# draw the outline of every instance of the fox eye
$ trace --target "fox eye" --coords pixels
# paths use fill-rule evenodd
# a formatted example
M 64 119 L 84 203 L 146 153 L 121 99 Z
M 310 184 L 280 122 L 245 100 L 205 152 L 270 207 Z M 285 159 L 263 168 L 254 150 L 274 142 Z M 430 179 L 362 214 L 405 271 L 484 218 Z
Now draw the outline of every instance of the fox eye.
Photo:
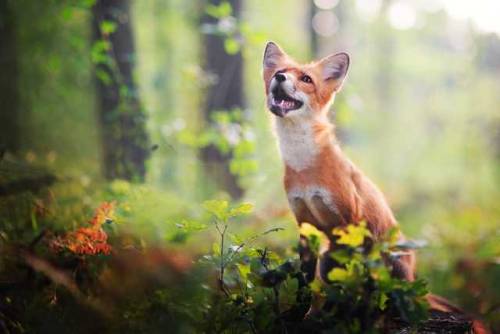
M 306 75 L 302 75 L 300 79 L 302 81 L 306 83 L 311 83 L 313 82 L 310 76 Z

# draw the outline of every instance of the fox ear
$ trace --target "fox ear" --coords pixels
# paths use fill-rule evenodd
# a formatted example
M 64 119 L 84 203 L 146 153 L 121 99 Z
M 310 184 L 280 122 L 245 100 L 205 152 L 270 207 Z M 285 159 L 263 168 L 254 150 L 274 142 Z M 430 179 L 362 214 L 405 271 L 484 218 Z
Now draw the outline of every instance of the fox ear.
M 346 76 L 349 67 L 350 61 L 349 55 L 343 52 L 339 53 L 325 57 L 319 63 L 322 68 L 322 74 L 324 80 L 333 80 L 338 81 L 337 90 L 341 87 L 342 83 Z
M 264 53 L 263 62 L 264 69 L 271 69 L 277 67 L 280 61 L 284 59 L 286 56 L 285 52 L 275 43 L 273 42 L 268 42 L 265 49 Z

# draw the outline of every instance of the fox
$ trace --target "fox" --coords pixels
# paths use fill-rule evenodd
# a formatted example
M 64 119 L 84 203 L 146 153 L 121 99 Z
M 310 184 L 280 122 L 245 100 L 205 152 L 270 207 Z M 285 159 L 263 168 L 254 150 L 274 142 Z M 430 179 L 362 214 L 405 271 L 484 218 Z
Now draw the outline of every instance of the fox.
M 263 59 L 263 79 L 265 87 L 267 109 L 274 115 L 274 125 L 279 148 L 284 165 L 284 186 L 290 208 L 298 225 L 309 223 L 324 233 L 329 240 L 317 257 L 308 246 L 307 238 L 301 234 L 299 238 L 299 254 L 301 265 L 306 281 L 310 282 L 316 278 L 328 283 L 327 275 L 334 265 L 332 259 L 324 255 L 331 251 L 334 246 L 332 230 L 363 221 L 375 240 L 379 239 L 389 230 L 399 225 L 382 192 L 343 152 L 335 136 L 334 125 L 329 121 L 328 114 L 336 95 L 342 88 L 347 76 L 350 65 L 350 56 L 344 52 L 333 54 L 316 61 L 305 64 L 298 63 L 274 42 L 268 42 L 265 48 Z M 409 250 L 396 259 L 386 259 L 392 269 L 391 276 L 408 281 L 415 281 L 416 256 L 414 250 Z M 427 299 L 432 309 L 445 312 L 455 312 L 459 309 L 441 297 L 429 293 Z M 474 333 L 485 333 L 489 332 L 481 322 L 473 320 Z M 313 302 L 308 314 L 318 311 L 318 303 Z M 406 239 L 400 231 L 398 236 L 402 242 Z

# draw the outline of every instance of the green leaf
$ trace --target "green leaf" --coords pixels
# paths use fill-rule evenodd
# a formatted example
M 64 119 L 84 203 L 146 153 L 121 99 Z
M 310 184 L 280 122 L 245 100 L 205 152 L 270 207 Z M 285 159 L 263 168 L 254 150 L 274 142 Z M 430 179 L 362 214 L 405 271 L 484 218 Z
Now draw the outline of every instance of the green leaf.
M 389 271 L 385 266 L 381 266 L 376 268 L 372 268 L 370 272 L 372 278 L 377 281 L 382 289 L 388 289 L 390 288 L 392 283 L 392 279 Z
M 218 6 L 216 5 L 211 4 L 207 5 L 205 10 L 207 14 L 215 18 L 222 18 L 231 15 L 232 11 L 232 9 L 231 4 L 226 1 L 222 1 Z
M 116 31 L 117 27 L 117 25 L 115 22 L 107 20 L 105 20 L 100 23 L 100 29 L 102 34 L 104 35 L 108 35 Z
M 120 85 L 119 89 L 120 97 L 125 98 L 129 96 L 130 96 L 130 92 L 128 87 L 126 85 L 122 84 L 123 85 Z
M 232 55 L 233 55 L 237 54 L 240 50 L 240 44 L 236 39 L 232 38 L 226 38 L 224 41 L 224 48 L 227 54 Z
M 378 305 L 379 307 L 382 311 L 386 309 L 387 305 L 386 304 L 389 299 L 389 298 L 386 293 L 381 293 L 379 297 Z
M 318 278 L 316 278 L 309 284 L 309 288 L 310 288 L 312 292 L 316 293 L 320 293 L 322 288 L 323 284 Z
M 364 223 L 357 225 L 348 225 L 346 229 L 337 228 L 333 230 L 333 234 L 339 236 L 336 242 L 338 244 L 347 245 L 354 248 L 361 246 L 364 242 L 364 238 L 371 235 Z
M 330 253 L 330 256 L 339 263 L 342 264 L 344 264 L 350 261 L 351 259 L 351 255 L 350 255 L 348 250 L 346 249 L 338 249 L 340 250 L 336 250 Z
M 103 40 L 99 40 L 99 41 L 94 42 L 91 49 L 91 61 L 95 64 L 101 64 L 108 63 L 110 59 L 109 55 L 107 53 L 111 48 L 111 44 L 107 41 Z
M 216 217 L 218 219 L 222 221 L 226 221 L 228 217 L 228 202 L 224 200 L 208 200 L 203 203 L 203 207 L 210 213 Z
M 329 280 L 333 281 L 337 281 L 342 282 L 346 280 L 349 276 L 349 274 L 347 270 L 340 268 L 333 268 L 328 274 L 327 276 Z
M 362 277 L 365 273 L 366 271 L 364 266 L 363 263 L 358 260 L 352 260 L 346 264 L 346 267 L 350 277 L 354 277 L 358 278 Z
M 316 236 L 319 238 L 323 238 L 326 240 L 327 238 L 324 233 L 311 224 L 307 222 L 300 222 L 299 233 L 304 236 L 307 237 Z
M 382 246 L 380 243 L 376 243 L 378 244 L 373 245 L 368 255 L 368 259 L 371 261 L 375 262 L 382 259 L 382 255 L 381 250 Z
M 279 287 L 279 297 L 280 309 L 282 312 L 286 311 L 292 307 L 296 301 L 298 289 L 298 280 L 295 278 L 287 278 Z
M 213 140 L 212 141 L 213 143 L 222 154 L 225 155 L 229 153 L 231 148 L 230 144 L 224 136 L 222 136 L 216 135 L 218 136 L 213 136 Z
M 220 17 L 223 17 L 231 15 L 232 11 L 232 7 L 230 3 L 228 2 L 222 2 L 219 6 L 219 13 Z
M 421 279 L 418 279 L 413 282 L 411 282 L 413 291 L 414 291 L 417 296 L 423 296 L 427 294 L 428 292 L 427 286 L 427 282 L 425 280 Z
M 300 225 L 299 230 L 300 235 L 306 237 L 308 241 L 308 245 L 312 252 L 316 254 L 318 253 L 321 246 L 321 244 L 325 243 L 328 238 L 323 232 L 319 230 L 314 226 L 306 222 L 302 222 Z
M 217 243 L 213 243 L 212 248 L 212 252 L 213 250 L 214 255 L 220 255 L 221 253 L 221 249 L 219 244 Z
M 235 244 L 242 244 L 244 241 L 245 240 L 240 237 L 234 234 L 230 233 L 228 233 L 228 235 L 232 243 L 233 242 Z
M 176 224 L 176 226 L 186 232 L 196 232 L 204 230 L 207 228 L 207 225 L 195 221 L 189 220 L 182 220 L 181 223 Z
M 276 228 L 271 228 L 263 232 L 261 235 L 268 235 L 266 234 L 282 231 L 286 230 L 285 229 L 281 227 L 274 227 Z
M 235 146 L 234 151 L 235 156 L 238 156 L 243 157 L 247 155 L 252 154 L 255 152 L 255 143 L 252 141 L 246 140 L 242 140 Z
M 167 240 L 173 243 L 185 243 L 188 237 L 188 233 L 187 233 L 184 231 L 178 231 L 175 233 L 166 235 L 166 240 Z
M 251 213 L 253 209 L 253 204 L 249 203 L 243 203 L 233 208 L 229 211 L 229 217 L 233 217 L 237 216 L 244 215 Z
M 215 122 L 219 124 L 228 124 L 231 122 L 230 115 L 227 111 L 216 111 L 211 115 L 211 119 Z
M 249 264 L 238 263 L 237 266 L 240 276 L 244 279 L 242 280 L 247 280 L 248 275 L 251 271 L 250 266 Z
M 111 84 L 112 80 L 111 76 L 105 71 L 99 68 L 97 68 L 95 72 L 97 78 L 106 86 Z

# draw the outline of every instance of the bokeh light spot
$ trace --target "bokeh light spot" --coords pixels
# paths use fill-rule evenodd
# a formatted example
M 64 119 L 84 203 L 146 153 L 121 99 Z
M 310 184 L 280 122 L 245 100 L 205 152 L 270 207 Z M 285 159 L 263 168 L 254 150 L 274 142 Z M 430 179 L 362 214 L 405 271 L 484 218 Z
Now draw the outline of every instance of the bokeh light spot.
M 411 28 L 415 25 L 416 21 L 416 12 L 415 8 L 408 3 L 404 1 L 400 1 L 393 3 L 390 7 L 388 11 L 388 18 L 391 26 L 397 29 L 407 29 Z
M 323 37 L 327 37 L 331 36 L 337 32 L 339 27 L 339 23 L 337 18 L 333 12 L 329 11 L 320 11 L 316 13 L 312 20 L 312 25 L 315 32 Z
M 314 4 L 319 8 L 325 10 L 333 9 L 336 5 L 337 6 L 340 0 L 314 0 Z

